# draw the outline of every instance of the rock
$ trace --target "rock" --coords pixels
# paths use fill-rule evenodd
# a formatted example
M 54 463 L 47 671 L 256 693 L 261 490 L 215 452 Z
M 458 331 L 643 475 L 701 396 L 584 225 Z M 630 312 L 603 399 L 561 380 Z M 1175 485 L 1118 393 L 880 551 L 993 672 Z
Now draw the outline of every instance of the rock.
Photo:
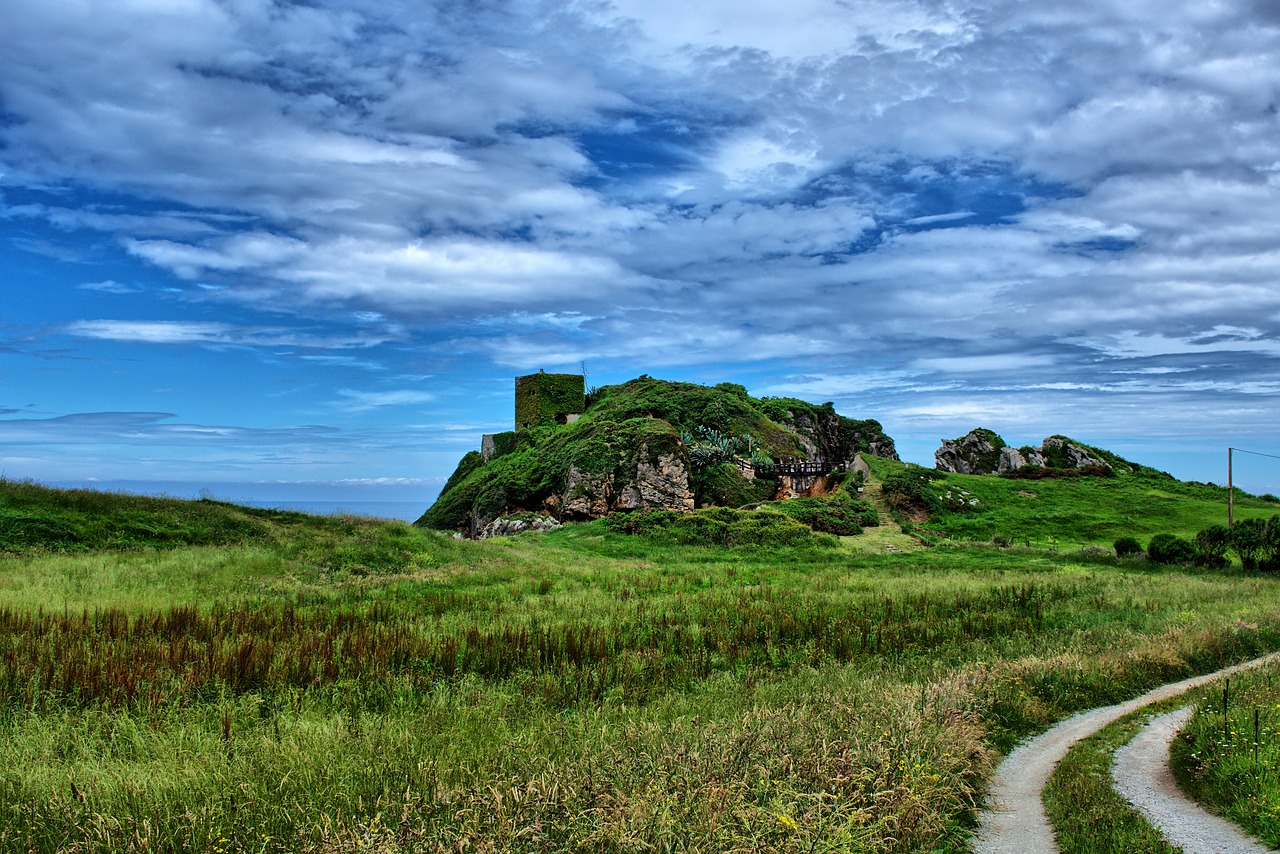
M 900 459 L 898 455 L 893 441 L 890 439 L 886 441 L 872 441 L 868 443 L 868 453 L 874 456 L 890 459 L 895 461 Z
M 641 444 L 635 479 L 623 489 L 614 507 L 619 510 L 660 509 L 688 512 L 694 510 L 694 496 L 689 484 L 688 471 L 681 457 L 675 454 L 661 454 L 651 463 L 648 443 Z
M 984 474 L 996 471 L 1000 457 L 1000 451 L 1006 447 L 998 435 L 988 430 L 975 429 L 959 439 L 953 440 L 942 440 L 942 445 L 935 453 L 935 468 L 941 471 L 965 474 Z
M 560 503 L 562 519 L 572 519 L 583 520 L 599 518 L 608 514 L 613 491 L 610 475 L 603 473 L 591 473 L 583 472 L 571 465 L 568 470 L 564 495 Z
M 1042 444 L 1042 450 L 1047 458 L 1056 457 L 1060 460 L 1064 458 L 1069 462 L 1069 467 L 1080 469 L 1101 467 L 1107 469 L 1112 468 L 1105 461 L 1091 454 L 1087 449 L 1073 443 L 1062 437 L 1054 436 L 1045 439 Z
M 487 524 L 478 534 L 476 539 L 488 539 L 501 536 L 508 536 L 525 531 L 544 531 L 553 530 L 563 526 L 550 516 L 533 516 L 535 517 L 515 518 L 500 517 Z

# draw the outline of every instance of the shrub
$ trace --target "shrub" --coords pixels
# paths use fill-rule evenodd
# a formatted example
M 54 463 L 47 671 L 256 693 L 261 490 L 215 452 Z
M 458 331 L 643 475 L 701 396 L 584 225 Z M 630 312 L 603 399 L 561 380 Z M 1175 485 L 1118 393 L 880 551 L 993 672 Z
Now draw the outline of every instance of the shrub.
M 1164 533 L 1153 536 L 1148 545 L 1147 552 L 1148 558 L 1154 562 L 1167 565 L 1174 564 L 1188 564 L 1194 561 L 1196 554 L 1191 543 L 1175 535 Z
M 649 536 L 658 540 L 684 545 L 743 547 L 770 546 L 831 546 L 837 543 L 832 537 L 814 533 L 811 529 L 781 513 L 770 510 L 744 511 L 727 508 L 710 508 L 685 514 L 668 511 L 643 511 L 606 517 L 603 522 L 607 529 L 621 533 Z
M 771 504 L 772 508 L 818 532 L 844 536 L 860 534 L 864 527 L 878 525 L 878 514 L 867 501 L 853 498 L 842 492 L 826 497 L 800 497 Z
M 1128 536 L 1123 536 L 1116 539 L 1113 545 L 1115 552 L 1118 557 L 1129 557 L 1137 555 L 1143 551 L 1141 545 L 1135 538 Z
M 895 471 L 884 477 L 882 482 L 883 494 L 890 505 L 901 512 L 929 513 L 939 508 L 940 500 L 931 487 L 932 482 L 942 477 L 940 473 L 928 469 L 918 468 L 911 468 L 900 471 Z
M 1195 562 L 1199 565 L 1214 568 L 1224 567 L 1228 564 L 1227 553 L 1229 545 L 1229 530 L 1223 525 L 1212 525 L 1198 532 L 1194 539 Z
M 1257 569 L 1259 556 L 1262 550 L 1264 527 L 1263 521 L 1256 519 L 1247 519 L 1236 522 L 1229 531 L 1228 542 L 1229 548 L 1240 561 L 1244 569 L 1249 570 Z
M 767 501 L 773 497 L 775 486 L 773 482 L 761 479 L 749 480 L 742 475 L 735 463 L 725 462 L 702 469 L 695 469 L 691 480 L 697 505 L 701 507 L 710 505 L 735 507 Z

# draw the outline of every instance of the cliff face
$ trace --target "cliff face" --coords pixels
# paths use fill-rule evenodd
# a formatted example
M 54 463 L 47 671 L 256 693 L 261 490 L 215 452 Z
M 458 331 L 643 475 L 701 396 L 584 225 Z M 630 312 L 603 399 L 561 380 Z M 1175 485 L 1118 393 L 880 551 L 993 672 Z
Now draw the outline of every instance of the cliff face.
M 830 404 L 816 405 L 793 399 L 755 399 L 740 386 L 729 384 L 710 387 L 643 378 L 594 391 L 581 418 L 570 424 L 541 423 L 512 434 L 499 434 L 500 442 L 490 442 L 484 455 L 472 452 L 465 456 L 434 505 L 416 523 L 473 537 L 494 529 L 495 520 L 539 516 L 565 521 L 593 519 L 619 512 L 648 509 L 691 512 L 697 504 L 735 506 L 776 497 L 780 487 L 776 482 L 754 479 L 752 461 L 804 460 L 842 469 L 861 451 L 897 459 L 893 441 L 874 420 L 857 421 L 837 414 Z

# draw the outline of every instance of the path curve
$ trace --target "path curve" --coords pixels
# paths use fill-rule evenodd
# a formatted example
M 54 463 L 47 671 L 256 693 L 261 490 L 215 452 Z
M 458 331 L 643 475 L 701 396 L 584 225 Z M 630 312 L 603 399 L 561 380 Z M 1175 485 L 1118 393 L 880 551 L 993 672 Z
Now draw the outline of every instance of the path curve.
M 1111 772 L 1118 792 L 1135 806 L 1153 826 L 1159 830 L 1171 844 L 1181 848 L 1187 854 L 1218 854 L 1222 852 L 1238 852 L 1242 854 L 1269 854 L 1273 850 L 1246 835 L 1239 827 L 1207 811 L 1186 797 L 1178 787 L 1169 766 L 1170 743 L 1191 717 L 1193 709 L 1188 706 L 1154 718 L 1131 742 L 1117 750 Z
M 1280 653 L 1271 654 L 1200 676 L 1164 685 L 1126 702 L 1087 711 L 1066 719 L 1044 733 L 1022 744 L 1012 751 L 996 769 L 988 795 L 988 808 L 979 815 L 979 826 L 973 849 L 976 854 L 1026 854 L 1034 852 L 1047 854 L 1058 851 L 1052 829 L 1045 815 L 1041 799 L 1041 792 L 1054 768 L 1074 743 L 1094 733 L 1115 720 L 1152 703 L 1172 697 L 1206 682 L 1279 659 Z

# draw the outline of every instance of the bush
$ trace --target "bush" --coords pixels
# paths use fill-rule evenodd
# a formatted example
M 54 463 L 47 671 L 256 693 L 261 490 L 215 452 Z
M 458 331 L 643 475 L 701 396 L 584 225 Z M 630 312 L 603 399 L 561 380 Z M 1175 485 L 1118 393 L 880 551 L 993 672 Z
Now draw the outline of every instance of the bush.
M 906 513 L 930 513 L 940 508 L 940 500 L 931 487 L 932 482 L 942 477 L 941 473 L 932 470 L 919 468 L 911 468 L 892 472 L 883 478 L 883 493 L 888 503 L 896 510 Z
M 725 462 L 702 469 L 695 469 L 691 478 L 691 484 L 694 490 L 697 506 L 719 506 L 736 507 L 768 501 L 773 497 L 776 487 L 773 482 L 762 479 L 749 480 L 742 475 L 735 463 Z
M 798 497 L 769 505 L 774 509 L 818 532 L 846 536 L 860 534 L 865 527 L 878 525 L 878 515 L 874 507 L 864 500 L 853 498 L 844 493 L 838 493 L 827 497 Z
M 1188 564 L 1194 561 L 1196 553 L 1191 543 L 1172 534 L 1163 533 L 1153 536 L 1148 545 L 1147 552 L 1148 558 L 1153 562 L 1166 565 L 1177 564 Z
M 1116 539 L 1113 545 L 1115 552 L 1118 557 L 1130 557 L 1138 555 L 1143 551 L 1141 545 L 1135 538 L 1128 536 L 1123 536 Z
M 814 533 L 810 528 L 780 513 L 770 510 L 744 511 L 727 508 L 711 508 L 684 514 L 668 511 L 643 511 L 606 517 L 603 522 L 607 529 L 621 533 L 648 536 L 658 540 L 683 545 L 742 547 L 795 546 L 833 546 L 838 542 L 829 536 Z
M 1228 562 L 1227 555 L 1229 544 L 1229 530 L 1223 525 L 1212 525 L 1198 532 L 1195 537 L 1194 542 L 1195 562 L 1199 565 L 1212 568 L 1219 568 L 1227 566 Z

